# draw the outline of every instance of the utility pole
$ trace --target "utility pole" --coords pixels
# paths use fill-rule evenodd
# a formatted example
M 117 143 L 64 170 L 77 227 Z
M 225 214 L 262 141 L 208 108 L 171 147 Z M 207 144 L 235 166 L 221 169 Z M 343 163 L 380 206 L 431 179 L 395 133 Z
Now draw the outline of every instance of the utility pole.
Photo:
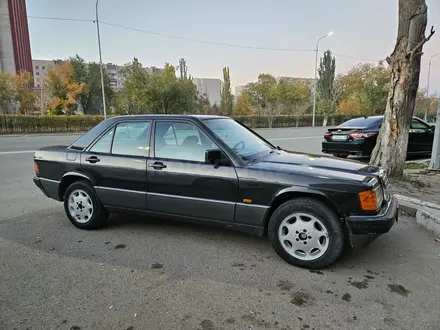
M 429 168 L 429 169 L 438 170 L 440 169 L 440 101 L 439 99 L 438 105 L 436 121 L 434 136 L 433 146 Z
M 332 35 L 333 33 L 334 32 L 329 32 L 329 33 L 317 40 L 315 52 L 316 53 L 315 58 L 315 72 L 314 81 L 313 100 L 313 108 L 312 123 L 312 127 L 316 126 L 315 125 L 316 102 L 317 84 L 317 74 L 318 60 L 319 44 L 320 40 Z
M 104 114 L 104 118 L 105 120 L 107 116 L 106 107 L 105 91 L 104 84 L 103 65 L 102 60 L 101 46 L 100 37 L 99 23 L 98 12 L 98 8 L 99 0 L 96 0 L 96 18 L 97 30 L 98 44 L 100 61 L 100 65 L 101 85 L 102 92 L 103 106 Z
M 432 62 L 432 60 L 435 56 L 440 55 L 440 53 L 437 53 L 430 57 L 429 61 L 428 76 L 427 87 L 426 94 L 427 106 L 425 111 L 425 115 L 424 117 L 425 123 L 427 120 L 427 116 L 430 105 L 430 102 L 428 101 L 429 97 L 429 92 L 430 78 L 430 74 Z

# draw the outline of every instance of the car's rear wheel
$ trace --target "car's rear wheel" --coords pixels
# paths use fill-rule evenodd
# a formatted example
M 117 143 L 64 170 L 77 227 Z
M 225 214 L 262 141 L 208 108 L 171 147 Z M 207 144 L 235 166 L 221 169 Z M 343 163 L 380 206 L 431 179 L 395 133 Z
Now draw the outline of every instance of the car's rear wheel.
M 75 182 L 68 187 L 65 193 L 64 200 L 64 206 L 66 214 L 72 224 L 81 229 L 95 229 L 100 227 L 104 224 L 108 217 L 108 213 L 102 205 L 92 186 L 89 182 L 81 180 Z
M 346 154 L 333 154 L 335 157 L 340 158 L 344 158 L 344 159 L 348 157 L 350 155 Z
M 295 198 L 284 203 L 275 210 L 269 222 L 268 233 L 271 243 L 278 255 L 290 264 L 301 267 L 315 269 L 324 268 L 331 265 L 338 259 L 342 252 L 344 247 L 344 232 L 342 222 L 333 210 L 323 203 L 317 200 L 310 198 Z

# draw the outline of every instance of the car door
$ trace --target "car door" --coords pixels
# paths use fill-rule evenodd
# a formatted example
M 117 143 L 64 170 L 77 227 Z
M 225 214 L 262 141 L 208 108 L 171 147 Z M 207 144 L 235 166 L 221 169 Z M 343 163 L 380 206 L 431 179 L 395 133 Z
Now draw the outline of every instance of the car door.
M 432 150 L 434 133 L 429 125 L 426 124 L 417 118 L 412 118 L 410 131 L 409 138 L 409 142 L 408 149 L 410 153 L 430 153 Z
M 149 153 L 149 144 L 151 129 L 151 121 L 127 121 L 125 122 L 120 122 L 106 131 L 87 151 L 81 154 L 81 166 L 84 172 L 93 180 L 96 191 L 101 201 L 105 206 L 141 210 L 146 210 L 146 190 L 147 186 L 146 175 L 147 160 Z
M 214 221 L 233 222 L 235 209 L 238 196 L 238 179 L 235 169 L 232 165 L 216 167 L 205 163 L 205 151 L 209 149 L 218 149 L 211 139 L 196 124 L 189 121 L 165 120 L 157 120 L 155 126 L 152 141 L 152 157 L 148 160 L 147 175 L 148 186 L 147 191 L 148 210 L 154 212 L 196 218 Z

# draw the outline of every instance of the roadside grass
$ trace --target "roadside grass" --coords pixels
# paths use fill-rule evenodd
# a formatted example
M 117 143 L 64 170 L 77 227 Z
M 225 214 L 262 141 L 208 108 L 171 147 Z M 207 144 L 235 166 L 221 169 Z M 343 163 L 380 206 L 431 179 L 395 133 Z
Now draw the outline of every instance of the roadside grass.
M 422 162 L 406 162 L 405 165 L 405 169 L 427 169 L 429 165 L 429 161 L 424 161 Z

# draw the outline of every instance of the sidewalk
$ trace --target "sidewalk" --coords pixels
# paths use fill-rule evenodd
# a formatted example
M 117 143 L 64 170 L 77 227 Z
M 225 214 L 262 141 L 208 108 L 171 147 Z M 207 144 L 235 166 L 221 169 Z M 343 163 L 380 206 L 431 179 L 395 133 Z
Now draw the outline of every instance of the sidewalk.
M 424 169 L 411 169 L 405 171 L 404 178 L 400 180 L 393 180 L 390 185 L 390 190 L 395 194 L 399 201 L 400 209 L 405 213 L 416 218 L 417 224 L 432 232 L 440 238 L 440 171 L 431 171 Z

